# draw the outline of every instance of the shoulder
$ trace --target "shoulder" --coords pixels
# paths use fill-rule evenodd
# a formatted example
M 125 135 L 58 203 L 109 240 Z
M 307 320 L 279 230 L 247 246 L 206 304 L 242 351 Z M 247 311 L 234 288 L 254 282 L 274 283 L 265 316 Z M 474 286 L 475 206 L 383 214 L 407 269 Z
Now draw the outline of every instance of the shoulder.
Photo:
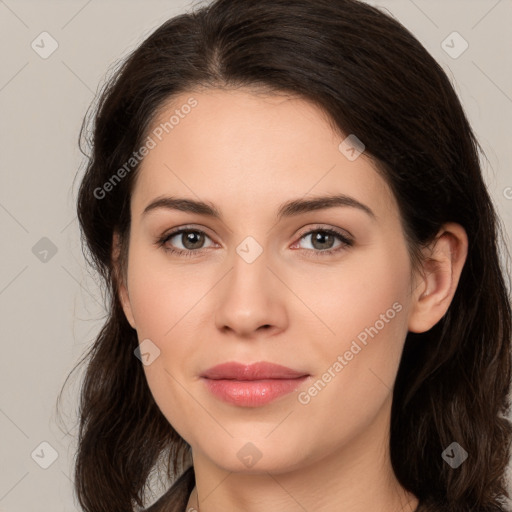
M 184 512 L 188 501 L 189 496 L 195 484 L 195 476 L 193 466 L 191 466 L 186 470 L 185 470 L 164 495 L 163 495 L 154 503 L 148 508 L 141 511 L 142 512 Z

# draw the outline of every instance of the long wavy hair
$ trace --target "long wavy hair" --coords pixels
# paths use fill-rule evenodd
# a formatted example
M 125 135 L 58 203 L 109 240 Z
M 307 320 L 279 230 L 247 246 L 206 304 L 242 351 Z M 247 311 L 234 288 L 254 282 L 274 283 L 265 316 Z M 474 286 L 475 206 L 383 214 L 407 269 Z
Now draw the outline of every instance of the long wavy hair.
M 482 151 L 447 75 L 419 41 L 398 21 L 378 9 L 355 0 L 218 0 L 166 21 L 113 70 L 99 94 L 92 114 L 84 117 L 79 144 L 86 138 L 90 151 L 78 194 L 77 209 L 85 257 L 104 282 L 107 300 L 106 320 L 94 342 L 77 366 L 87 363 L 80 394 L 78 447 L 75 465 L 75 492 L 85 512 L 102 512 L 106 509 L 127 512 L 144 505 L 149 477 L 163 462 L 169 480 L 190 460 L 190 446 L 177 434 L 156 405 L 148 386 L 140 360 L 133 355 L 138 343 L 136 332 L 127 322 L 118 297 L 118 285 L 124 274 L 116 271 L 112 256 L 114 232 L 119 232 L 122 246 L 121 265 L 125 269 L 130 220 L 130 200 L 138 163 L 113 184 L 112 177 L 143 144 L 152 123 L 165 104 L 177 94 L 202 88 L 250 87 L 302 97 L 322 108 L 339 134 L 356 134 L 396 197 L 412 262 L 419 263 L 420 249 L 432 241 L 444 222 L 457 222 L 465 228 L 469 241 L 468 255 L 455 296 L 445 316 L 428 333 L 408 333 L 393 392 L 390 441 L 392 467 L 401 485 L 420 499 L 419 511 L 481 512 L 502 511 L 510 496 L 505 480 L 512 434 L 509 418 L 511 370 L 511 311 L 506 268 L 499 255 L 509 256 L 501 242 L 502 230 L 482 176 L 479 158 Z M 454 441 L 468 452 L 468 459 L 454 470 L 440 455 Z

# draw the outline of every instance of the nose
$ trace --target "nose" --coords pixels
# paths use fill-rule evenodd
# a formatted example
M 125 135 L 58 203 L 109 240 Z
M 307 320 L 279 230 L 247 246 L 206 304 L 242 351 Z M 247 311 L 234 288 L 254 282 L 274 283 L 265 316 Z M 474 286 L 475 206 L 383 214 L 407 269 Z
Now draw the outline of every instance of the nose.
M 251 339 L 262 335 L 271 336 L 287 328 L 288 319 L 287 310 L 285 305 L 286 295 L 286 288 L 276 276 L 275 268 L 270 269 L 267 255 L 265 251 L 250 263 L 235 253 L 232 268 L 219 285 L 218 294 L 218 304 L 215 310 L 215 322 L 218 329 L 224 332 L 240 338 Z

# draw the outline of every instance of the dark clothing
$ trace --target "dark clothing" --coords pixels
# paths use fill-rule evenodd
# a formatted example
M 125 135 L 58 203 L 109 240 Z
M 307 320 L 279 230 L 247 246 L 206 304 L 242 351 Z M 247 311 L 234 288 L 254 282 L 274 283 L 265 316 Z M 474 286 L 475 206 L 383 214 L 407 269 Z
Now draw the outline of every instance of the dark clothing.
M 193 466 L 191 466 L 178 478 L 166 493 L 162 496 L 161 496 L 153 505 L 141 512 L 187 512 L 186 507 L 191 493 L 195 485 L 195 475 L 193 470 Z

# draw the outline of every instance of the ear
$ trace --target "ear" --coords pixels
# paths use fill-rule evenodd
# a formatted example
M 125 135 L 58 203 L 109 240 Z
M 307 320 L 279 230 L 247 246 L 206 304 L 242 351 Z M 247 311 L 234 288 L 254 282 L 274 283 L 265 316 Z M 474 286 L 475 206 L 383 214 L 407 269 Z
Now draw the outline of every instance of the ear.
M 117 284 L 117 293 L 127 320 L 133 329 L 136 329 L 134 317 L 132 311 L 127 285 L 125 281 L 124 273 L 122 270 L 120 261 L 121 247 L 120 237 L 118 232 L 114 232 L 112 248 L 112 260 L 114 272 Z
M 423 252 L 424 261 L 421 271 L 416 274 L 416 287 L 413 293 L 413 299 L 409 316 L 409 331 L 417 333 L 425 332 L 434 326 L 446 313 L 454 296 L 467 255 L 468 245 L 467 235 L 463 227 L 455 223 L 446 223 L 441 229 L 434 240 Z

